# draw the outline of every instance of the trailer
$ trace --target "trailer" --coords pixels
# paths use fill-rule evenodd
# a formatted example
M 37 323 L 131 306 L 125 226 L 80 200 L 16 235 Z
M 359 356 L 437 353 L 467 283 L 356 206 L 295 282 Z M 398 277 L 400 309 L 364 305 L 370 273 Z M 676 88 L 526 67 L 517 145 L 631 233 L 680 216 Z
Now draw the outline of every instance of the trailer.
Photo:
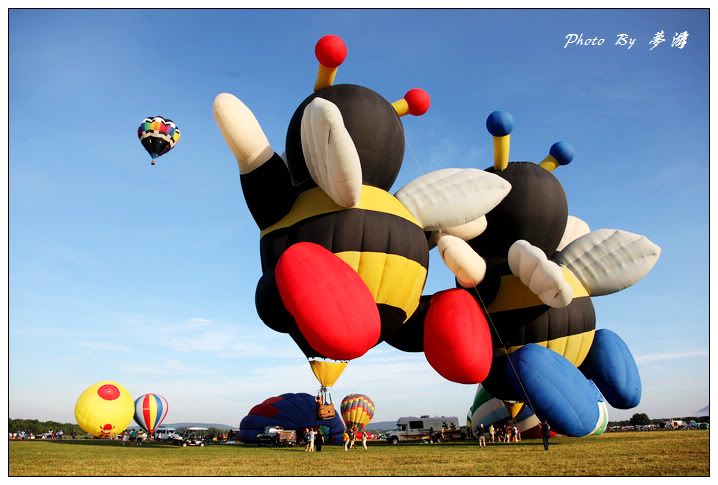
M 394 430 L 388 432 L 386 438 L 388 442 L 395 445 L 401 442 L 436 442 L 466 439 L 466 431 L 459 426 L 459 422 L 457 417 L 433 416 L 423 415 L 419 417 L 402 417 L 398 419 Z

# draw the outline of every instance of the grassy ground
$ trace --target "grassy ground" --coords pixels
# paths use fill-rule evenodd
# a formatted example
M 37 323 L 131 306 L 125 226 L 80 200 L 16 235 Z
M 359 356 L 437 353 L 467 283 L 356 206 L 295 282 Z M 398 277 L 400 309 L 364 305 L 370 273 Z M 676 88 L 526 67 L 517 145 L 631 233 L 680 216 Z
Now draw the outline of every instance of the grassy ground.
M 608 433 L 601 436 L 580 439 L 552 438 L 549 452 L 545 452 L 539 440 L 525 440 L 520 443 L 490 445 L 482 449 L 473 441 L 440 444 L 436 445 L 404 444 L 396 446 L 369 442 L 369 450 L 358 449 L 345 452 L 341 446 L 325 446 L 321 453 L 305 453 L 302 447 L 271 449 L 247 445 L 231 446 L 215 445 L 183 448 L 151 443 L 140 448 L 124 447 L 119 442 L 97 441 L 39 441 L 9 442 L 9 476 L 209 476 L 344 476 L 672 476 L 709 476 L 709 431 L 657 432 Z

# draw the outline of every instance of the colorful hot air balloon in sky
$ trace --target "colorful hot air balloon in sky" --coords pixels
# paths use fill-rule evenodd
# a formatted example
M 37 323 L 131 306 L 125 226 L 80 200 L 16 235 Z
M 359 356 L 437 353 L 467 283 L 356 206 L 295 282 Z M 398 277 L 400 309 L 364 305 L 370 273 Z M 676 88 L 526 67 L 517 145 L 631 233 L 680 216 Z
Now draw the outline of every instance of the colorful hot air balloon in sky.
M 340 407 L 342 418 L 348 429 L 355 427 L 360 430 L 364 428 L 371 420 L 374 414 L 375 406 L 372 400 L 364 394 L 349 394 L 342 401 Z
M 100 381 L 87 388 L 80 396 L 77 401 L 74 412 L 77 423 L 86 432 L 96 437 L 109 438 L 123 432 L 131 422 L 134 410 L 132 398 L 128 391 L 119 383 L 111 381 Z
M 338 414 L 330 420 L 321 420 L 316 417 L 315 397 L 306 393 L 287 393 L 279 396 L 272 397 L 253 407 L 248 414 L 240 421 L 239 439 L 244 443 L 256 443 L 256 435 L 263 430 L 265 426 L 281 426 L 285 429 L 292 430 L 302 430 L 308 427 L 320 427 L 324 436 L 330 442 L 341 443 L 344 426 Z
M 164 420 L 168 412 L 168 404 L 166 399 L 158 394 L 150 393 L 141 396 L 135 400 L 134 407 L 134 419 L 137 424 L 146 431 L 151 434 Z
M 138 129 L 138 138 L 143 146 L 152 158 L 151 162 L 152 166 L 156 164 L 156 159 L 168 152 L 177 144 L 180 138 L 180 131 L 172 120 L 164 118 L 161 116 L 146 117 L 140 125 Z
M 401 350 L 424 352 L 429 363 L 444 377 L 457 382 L 478 383 L 488 374 L 492 358 L 489 328 L 479 306 L 464 289 L 452 289 L 426 297 L 433 309 L 420 321 L 409 320 L 420 305 L 420 297 L 425 284 L 429 259 L 427 231 L 446 230 L 436 239 L 443 259 L 466 287 L 473 288 L 483 277 L 484 261 L 462 240 L 450 234 L 452 228 L 461 227 L 472 236 L 482 231 L 484 215 L 508 193 L 510 186 L 503 178 L 479 169 L 446 169 L 424 174 L 392 195 L 389 191 L 399 173 L 404 157 L 405 139 L 401 117 L 410 114 L 418 116 L 429 110 L 429 94 L 413 88 L 393 104 L 371 89 L 353 84 L 333 84 L 337 69 L 348 53 L 344 42 L 334 34 L 320 38 L 314 50 L 320 65 L 314 92 L 300 103 L 288 125 L 284 158 L 275 152 L 251 110 L 234 95 L 223 93 L 216 97 L 213 107 L 215 119 L 238 164 L 245 201 L 260 230 L 260 252 L 263 274 L 254 293 L 258 315 L 270 329 L 289 334 L 309 359 L 314 359 L 313 370 L 324 386 L 321 375 L 335 381 L 347 361 L 358 358 L 383 340 Z M 333 367 L 328 373 L 321 367 Z

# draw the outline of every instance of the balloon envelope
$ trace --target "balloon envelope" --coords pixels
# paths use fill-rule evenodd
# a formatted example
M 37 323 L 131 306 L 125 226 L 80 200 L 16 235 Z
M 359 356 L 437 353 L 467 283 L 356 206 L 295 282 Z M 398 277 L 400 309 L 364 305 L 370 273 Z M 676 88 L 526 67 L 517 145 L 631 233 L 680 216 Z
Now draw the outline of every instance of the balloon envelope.
M 350 394 L 343 399 L 340 407 L 342 417 L 347 428 L 357 427 L 359 429 L 363 429 L 371 420 L 374 414 L 375 406 L 372 400 L 367 396 L 360 394 Z
M 315 396 L 305 393 L 286 393 L 279 396 L 271 397 L 251 409 L 248 415 L 241 420 L 239 434 L 239 440 L 245 443 L 256 443 L 256 437 L 258 433 L 262 432 L 265 426 L 281 426 L 285 429 L 292 430 L 302 430 L 308 427 L 321 427 L 327 442 L 341 443 L 344 426 L 338 414 L 330 420 L 317 420 Z
M 138 138 L 145 149 L 150 155 L 154 159 L 166 153 L 174 147 L 180 138 L 180 131 L 172 120 L 164 118 L 161 116 L 153 116 L 144 119 L 138 128 Z
M 124 431 L 132 420 L 134 409 L 132 397 L 122 385 L 113 381 L 100 381 L 87 388 L 78 398 L 74 411 L 75 417 L 78 424 L 84 431 L 96 437 L 112 437 Z
M 157 394 L 149 393 L 141 396 L 134 401 L 134 420 L 139 426 L 149 433 L 153 433 L 156 428 L 160 426 L 167 414 L 168 410 L 168 404 L 165 398 Z

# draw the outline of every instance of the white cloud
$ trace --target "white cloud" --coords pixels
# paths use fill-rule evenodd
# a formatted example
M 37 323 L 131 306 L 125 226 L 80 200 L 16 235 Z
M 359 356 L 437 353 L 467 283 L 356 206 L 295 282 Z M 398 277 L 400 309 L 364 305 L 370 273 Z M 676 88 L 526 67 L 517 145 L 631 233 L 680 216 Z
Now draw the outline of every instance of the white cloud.
M 127 352 L 131 350 L 127 345 L 110 342 L 86 341 L 78 341 L 74 344 L 79 347 L 104 352 L 108 351 L 111 352 Z
M 260 321 L 237 323 L 225 323 L 202 317 L 193 317 L 177 323 L 162 321 L 162 322 L 137 319 L 127 323 L 134 328 L 146 328 L 151 327 L 154 339 L 152 346 L 157 351 L 166 351 L 201 354 L 224 358 L 245 358 L 269 355 L 281 359 L 295 358 L 297 354 L 296 346 L 288 335 L 280 334 L 269 329 Z
M 709 357 L 708 351 L 685 351 L 681 352 L 673 352 L 657 354 L 648 354 L 636 357 L 636 362 L 642 363 L 657 362 L 669 360 L 683 359 Z

